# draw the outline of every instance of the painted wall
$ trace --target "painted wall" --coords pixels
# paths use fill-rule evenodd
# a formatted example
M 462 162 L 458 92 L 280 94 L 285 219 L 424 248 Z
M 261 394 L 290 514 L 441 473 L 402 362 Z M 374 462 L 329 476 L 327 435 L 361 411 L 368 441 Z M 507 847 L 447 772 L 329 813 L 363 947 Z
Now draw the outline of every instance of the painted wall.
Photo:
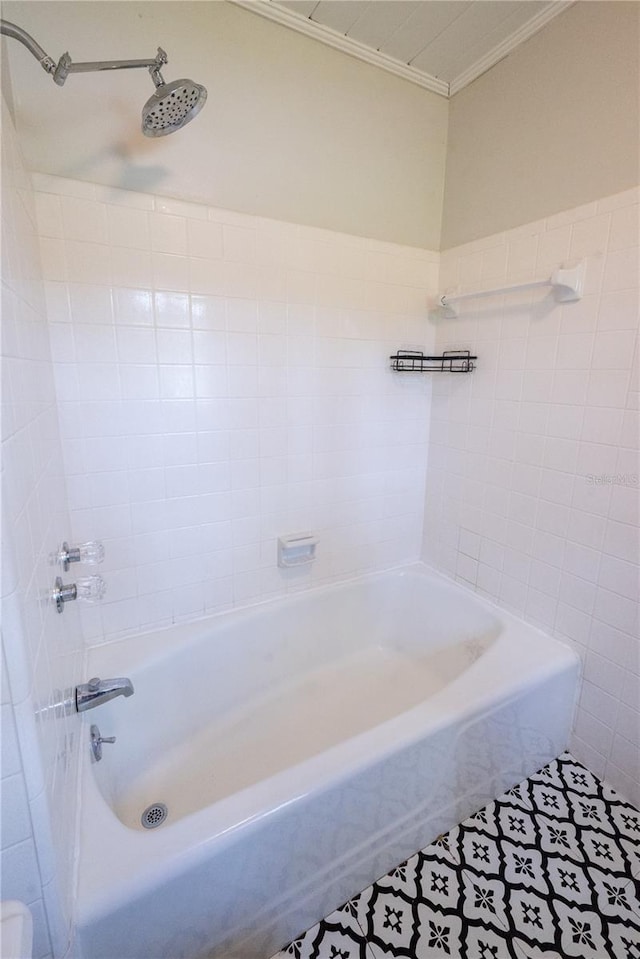
M 442 250 L 521 225 L 635 186 L 638 182 L 640 131 L 640 44 L 640 4 L 633 2 L 578 2 L 450 101 L 450 114 L 442 240 Z
M 210 98 L 197 120 L 176 135 L 152 140 L 139 133 L 141 108 L 154 89 L 146 71 L 71 76 L 63 89 L 58 88 L 20 44 L 8 44 L 18 126 L 29 169 L 122 188 L 196 200 L 233 210 L 431 249 L 439 248 L 448 106 L 445 99 L 227 3 L 213 2 L 118 3 L 7 2 L 2 15 L 26 28 L 56 60 L 67 49 L 75 60 L 152 57 L 160 43 L 170 55 L 165 79 L 190 76 L 207 86 Z
M 84 634 L 91 641 L 162 625 L 419 557 L 426 460 L 430 384 L 424 378 L 402 378 L 390 371 L 388 356 L 402 346 L 428 347 L 427 299 L 437 288 L 438 254 L 254 217 L 152 195 L 114 191 L 77 181 L 36 175 L 38 217 L 74 537 L 105 539 L 108 594 L 103 605 L 83 611 Z M 283 570 L 276 566 L 277 536 L 307 530 L 319 533 L 318 559 L 311 569 Z
M 528 222 L 633 186 L 637 179 L 639 130 L 638 3 L 579 2 L 448 103 L 442 98 L 224 2 L 88 3 L 8 2 L 3 15 L 22 24 L 56 57 L 66 48 L 81 59 L 152 54 L 160 41 L 171 49 L 166 78 L 189 74 L 207 85 L 211 95 L 203 113 L 178 135 L 153 141 L 139 135 L 139 112 L 151 89 L 146 72 L 74 76 L 58 89 L 18 43 L 7 44 L 20 134 L 30 169 L 117 187 L 195 200 L 230 209 L 433 249 L 440 248 L 446 151 L 446 193 L 442 232 L 443 248 Z M 52 137 L 65 142 L 65 150 L 51 150 Z
M 82 643 L 78 610 L 71 607 L 60 617 L 48 598 L 58 569 L 51 562 L 51 555 L 70 533 L 45 302 L 36 231 L 33 192 L 9 117 L 3 102 L 2 129 L 2 555 L 2 663 L 1 898 L 27 902 L 34 918 L 34 959 L 65 954 L 69 942 L 73 915 L 73 874 L 78 760 L 80 744 L 78 715 L 64 707 L 70 703 L 72 687 L 82 680 Z
M 636 804 L 640 804 L 640 643 L 638 637 L 640 423 L 638 253 L 640 189 L 636 188 L 443 253 L 440 284 L 467 290 L 546 278 L 561 261 L 586 258 L 586 290 L 582 301 L 560 305 L 544 290 L 466 302 L 458 319 L 434 319 L 437 349 L 468 348 L 479 357 L 472 375 L 434 379 L 424 547 L 424 557 L 467 586 L 573 645 L 583 659 L 584 675 L 571 750 Z

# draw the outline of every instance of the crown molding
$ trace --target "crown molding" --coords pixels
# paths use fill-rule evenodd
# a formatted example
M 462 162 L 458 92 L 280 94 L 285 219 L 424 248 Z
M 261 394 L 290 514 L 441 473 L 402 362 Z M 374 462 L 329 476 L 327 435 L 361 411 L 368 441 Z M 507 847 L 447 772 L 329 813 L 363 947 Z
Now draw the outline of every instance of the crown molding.
M 281 6 L 274 0 L 228 0 L 236 5 L 334 48 L 344 53 L 375 66 L 444 97 L 449 98 L 471 83 L 505 57 L 520 44 L 528 39 L 573 4 L 576 0 L 551 0 L 543 10 L 456 77 L 450 83 L 405 64 L 312 20 L 300 16 Z
M 545 26 L 550 21 L 573 5 L 576 0 L 551 0 L 547 7 L 501 42 L 451 81 L 449 88 L 449 96 L 453 96 L 507 56 L 510 52 Z
M 320 24 L 293 13 L 270 0 L 229 0 L 234 4 L 262 17 L 266 18 L 323 43 L 360 60 L 383 69 L 445 98 L 449 96 L 449 83 L 402 63 Z

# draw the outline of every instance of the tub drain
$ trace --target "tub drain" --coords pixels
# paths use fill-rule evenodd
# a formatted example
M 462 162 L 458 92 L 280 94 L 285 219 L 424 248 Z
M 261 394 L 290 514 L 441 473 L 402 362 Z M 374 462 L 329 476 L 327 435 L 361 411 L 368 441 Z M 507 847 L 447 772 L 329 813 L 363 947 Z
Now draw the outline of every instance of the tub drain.
M 164 821 L 168 814 L 167 806 L 162 803 L 154 803 L 146 808 L 142 814 L 141 819 L 141 823 L 144 828 L 150 829 L 160 826 Z

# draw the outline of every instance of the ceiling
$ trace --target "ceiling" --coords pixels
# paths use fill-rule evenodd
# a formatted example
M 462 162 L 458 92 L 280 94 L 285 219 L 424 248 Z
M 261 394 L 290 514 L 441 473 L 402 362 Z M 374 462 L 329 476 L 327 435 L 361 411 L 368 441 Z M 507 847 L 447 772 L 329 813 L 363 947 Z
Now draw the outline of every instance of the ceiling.
M 278 22 L 447 97 L 452 95 L 474 80 L 572 3 L 555 0 L 234 0 L 239 6 Z

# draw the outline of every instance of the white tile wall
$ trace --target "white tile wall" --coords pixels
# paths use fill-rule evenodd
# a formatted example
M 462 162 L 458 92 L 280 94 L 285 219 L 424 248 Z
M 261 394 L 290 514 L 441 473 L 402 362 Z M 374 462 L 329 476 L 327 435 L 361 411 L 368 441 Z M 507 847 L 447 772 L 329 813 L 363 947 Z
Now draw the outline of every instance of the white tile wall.
M 82 644 L 78 611 L 59 617 L 47 598 L 56 573 L 49 556 L 69 533 L 53 373 L 35 223 L 34 193 L 20 156 L 11 120 L 3 101 L 2 132 L 2 642 L 2 826 L 0 860 L 2 898 L 18 898 L 28 904 L 34 917 L 34 957 L 61 956 L 68 947 L 73 910 L 73 867 L 76 801 L 76 771 L 79 746 L 77 715 L 66 715 L 61 705 L 81 676 Z
M 90 642 L 177 621 L 314 584 L 419 558 L 422 529 L 430 383 L 424 378 L 403 378 L 390 372 L 388 356 L 400 346 L 428 347 L 427 298 L 437 287 L 438 254 L 238 214 L 156 196 L 115 191 L 54 177 L 35 175 L 36 199 L 74 537 L 101 537 L 107 545 L 107 601 L 83 614 L 85 633 Z M 282 571 L 276 565 L 277 535 L 311 529 L 321 536 L 317 562 L 312 570 Z
M 636 803 L 640 802 L 640 650 L 638 639 L 640 381 L 638 347 L 638 189 L 442 253 L 440 287 L 468 291 L 546 278 L 559 265 L 587 258 L 586 292 L 582 301 L 560 305 L 546 292 L 524 293 L 467 302 L 456 320 L 432 319 L 437 348 L 469 348 L 479 356 L 474 374 L 434 379 L 424 542 L 424 558 L 468 586 L 572 644 L 580 654 L 585 668 L 571 749 Z
M 580 303 L 560 305 L 541 292 L 469 303 L 458 319 L 426 322 L 424 304 L 439 284 L 436 254 L 236 214 L 157 196 L 116 191 L 60 178 L 35 176 L 38 220 L 74 537 L 102 537 L 107 543 L 108 600 L 82 615 L 90 643 L 414 558 L 419 551 L 431 381 L 392 375 L 386 357 L 399 346 L 471 347 L 480 357 L 471 377 L 434 377 L 424 548 L 424 558 L 471 587 L 576 646 L 585 667 L 572 747 L 578 755 L 636 802 L 640 801 L 637 599 L 638 573 L 638 191 L 611 197 L 442 254 L 440 288 L 473 289 L 543 278 L 562 263 L 587 258 L 587 288 Z M 299 529 L 316 529 L 323 540 L 314 570 L 287 574 L 275 566 L 275 537 Z

